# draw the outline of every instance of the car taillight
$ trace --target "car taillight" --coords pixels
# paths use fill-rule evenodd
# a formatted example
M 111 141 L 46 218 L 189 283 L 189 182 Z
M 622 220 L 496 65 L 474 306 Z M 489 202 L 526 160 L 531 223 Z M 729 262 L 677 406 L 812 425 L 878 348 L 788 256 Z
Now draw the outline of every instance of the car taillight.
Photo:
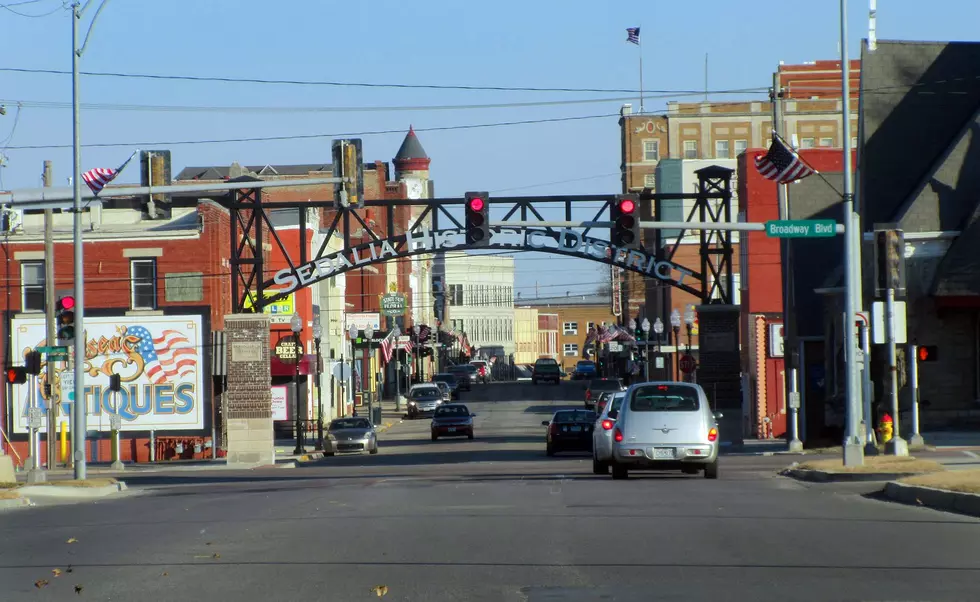
M 602 421 L 601 425 L 604 430 L 610 430 L 612 429 L 614 425 L 613 421 L 606 419 Z
M 623 440 L 623 435 L 621 431 L 617 428 L 614 432 L 614 440 L 617 442 L 622 442 Z
M 718 432 L 717 428 L 711 428 L 708 433 L 708 438 L 709 442 L 713 442 L 717 440 L 718 436 Z
M 550 428 L 549 426 L 550 434 L 555 435 L 558 433 L 559 429 L 559 425 L 556 423 L 551 423 Z
M 585 394 L 585 398 L 586 400 L 590 400 L 592 396 L 591 391 L 592 390 L 587 390 Z

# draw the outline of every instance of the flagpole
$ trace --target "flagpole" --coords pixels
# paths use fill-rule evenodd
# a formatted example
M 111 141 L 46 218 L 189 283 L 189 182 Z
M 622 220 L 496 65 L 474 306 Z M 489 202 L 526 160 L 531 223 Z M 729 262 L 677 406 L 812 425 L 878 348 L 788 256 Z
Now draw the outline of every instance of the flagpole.
M 642 26 L 639 26 L 637 32 L 639 52 L 639 68 L 640 108 L 640 113 L 643 114 L 644 110 L 643 83 L 643 57 L 642 38 L 639 36 L 642 32 Z

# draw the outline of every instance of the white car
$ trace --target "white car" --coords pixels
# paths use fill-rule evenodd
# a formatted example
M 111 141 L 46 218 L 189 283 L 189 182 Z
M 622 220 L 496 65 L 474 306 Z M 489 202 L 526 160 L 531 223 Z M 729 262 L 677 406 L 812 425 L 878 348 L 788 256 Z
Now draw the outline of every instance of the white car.
M 613 479 L 626 479 L 631 470 L 679 470 L 687 474 L 703 473 L 705 478 L 714 479 L 718 478 L 719 432 L 717 420 L 722 414 L 712 412 L 704 390 L 697 384 L 673 382 L 649 382 L 633 385 L 627 390 L 612 431 L 613 435 L 611 466 Z
M 593 432 L 593 474 L 608 474 L 610 461 L 612 457 L 613 431 L 626 391 L 612 393 L 612 399 L 606 403 L 596 422 Z

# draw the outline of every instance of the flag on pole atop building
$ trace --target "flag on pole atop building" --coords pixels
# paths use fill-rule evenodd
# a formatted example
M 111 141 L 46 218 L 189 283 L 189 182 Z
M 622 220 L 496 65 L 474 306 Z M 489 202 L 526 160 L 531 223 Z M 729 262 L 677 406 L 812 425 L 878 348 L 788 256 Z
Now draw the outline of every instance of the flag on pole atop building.
M 800 158 L 798 154 L 785 144 L 778 136 L 774 136 L 768 152 L 764 155 L 757 156 L 755 160 L 756 168 L 764 178 L 783 184 L 797 181 L 818 172 L 811 168 Z
M 86 172 L 81 176 L 83 180 L 92 191 L 94 195 L 98 195 L 103 189 L 108 184 L 118 176 L 128 164 L 139 152 L 137 149 L 119 168 L 114 170 L 110 168 L 95 168 Z
M 640 27 L 627 28 L 628 37 L 626 41 L 639 45 Z

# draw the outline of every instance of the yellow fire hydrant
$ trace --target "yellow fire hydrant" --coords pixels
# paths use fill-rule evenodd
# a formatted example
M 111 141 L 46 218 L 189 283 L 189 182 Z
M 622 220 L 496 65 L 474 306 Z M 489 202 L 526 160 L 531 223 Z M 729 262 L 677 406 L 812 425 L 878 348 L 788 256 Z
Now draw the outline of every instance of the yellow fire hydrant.
M 885 413 L 879 421 L 878 430 L 881 442 L 888 442 L 893 436 L 893 420 L 889 413 Z

